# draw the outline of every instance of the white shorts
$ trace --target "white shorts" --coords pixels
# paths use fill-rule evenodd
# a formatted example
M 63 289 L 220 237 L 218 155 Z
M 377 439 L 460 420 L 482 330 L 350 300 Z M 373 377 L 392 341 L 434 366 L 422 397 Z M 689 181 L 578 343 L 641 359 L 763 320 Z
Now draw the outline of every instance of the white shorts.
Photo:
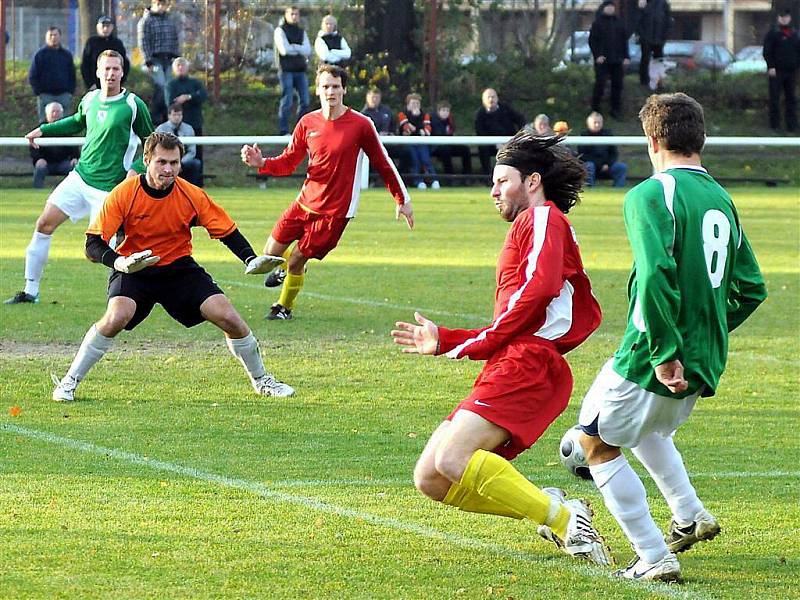
M 109 192 L 92 187 L 85 183 L 75 170 L 72 170 L 53 191 L 48 198 L 48 202 L 54 205 L 64 212 L 73 223 L 89 215 L 91 224 L 99 213 Z
M 662 396 L 648 391 L 618 375 L 612 368 L 614 359 L 610 359 L 602 368 L 583 399 L 579 416 L 579 424 L 584 427 L 588 427 L 597 419 L 597 428 L 599 436 L 606 444 L 617 447 L 632 448 L 637 447 L 642 438 L 653 432 L 668 436 L 687 420 L 692 411 L 700 392 L 681 399 Z

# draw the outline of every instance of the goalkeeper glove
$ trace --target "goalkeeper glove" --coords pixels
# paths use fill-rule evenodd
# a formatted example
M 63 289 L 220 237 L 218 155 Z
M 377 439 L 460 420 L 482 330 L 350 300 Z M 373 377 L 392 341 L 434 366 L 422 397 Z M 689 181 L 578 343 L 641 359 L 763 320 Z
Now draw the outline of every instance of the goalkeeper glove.
M 160 256 L 152 256 L 152 250 L 146 250 L 134 253 L 129 256 L 119 256 L 114 262 L 114 269 L 120 272 L 128 274 L 137 272 L 156 263 L 160 260 Z
M 284 259 L 281 257 L 269 255 L 263 255 L 252 258 L 248 261 L 245 270 L 245 274 L 265 274 L 280 266 L 284 263 Z

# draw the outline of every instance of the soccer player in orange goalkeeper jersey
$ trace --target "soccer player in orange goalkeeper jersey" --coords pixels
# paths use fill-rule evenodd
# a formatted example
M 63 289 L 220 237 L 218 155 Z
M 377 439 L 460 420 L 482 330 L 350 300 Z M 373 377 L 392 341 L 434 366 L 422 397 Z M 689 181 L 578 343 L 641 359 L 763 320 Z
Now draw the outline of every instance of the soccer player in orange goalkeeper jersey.
M 170 316 L 188 328 L 208 320 L 224 331 L 229 350 L 244 365 L 255 391 L 264 395 L 283 397 L 294 394 L 292 387 L 279 381 L 265 370 L 256 338 L 227 298 L 205 270 L 192 259 L 191 226 L 203 226 L 212 238 L 221 240 L 246 265 L 245 274 L 264 273 L 280 262 L 281 258 L 258 256 L 222 207 L 213 202 L 203 190 L 178 177 L 184 147 L 172 133 L 153 133 L 146 140 L 144 148 L 145 175 L 125 180 L 111 191 L 100 212 L 87 231 L 86 254 L 92 261 L 102 263 L 112 269 L 109 279 L 107 309 L 102 318 L 89 329 L 67 373 L 58 383 L 53 393 L 53 400 L 73 401 L 76 387 L 95 363 L 110 349 L 114 337 L 124 329 L 131 330 L 146 318 L 156 303 L 160 303 Z M 114 251 L 107 242 L 121 230 L 125 238 Z

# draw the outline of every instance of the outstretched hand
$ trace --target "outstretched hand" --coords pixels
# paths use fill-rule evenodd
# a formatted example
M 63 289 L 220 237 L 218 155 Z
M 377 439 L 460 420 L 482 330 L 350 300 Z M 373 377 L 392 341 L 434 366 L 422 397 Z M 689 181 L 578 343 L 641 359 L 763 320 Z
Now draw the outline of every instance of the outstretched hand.
M 684 378 L 684 368 L 680 360 L 674 360 L 656 366 L 654 371 L 659 382 L 666 386 L 672 393 L 679 393 L 685 391 L 688 387 L 688 383 Z
M 129 274 L 134 273 L 155 264 L 160 260 L 160 256 L 152 256 L 152 250 L 146 250 L 134 253 L 128 256 L 121 256 L 116 259 L 114 263 L 114 269 L 120 272 Z
M 241 158 L 243 162 L 249 166 L 257 168 L 262 167 L 265 161 L 257 144 L 252 145 L 254 146 L 244 145 L 241 150 Z
M 31 131 L 25 136 L 30 146 L 35 149 L 39 149 L 39 145 L 35 142 L 36 138 L 43 136 L 42 135 L 42 131 L 40 127 L 38 127 Z
M 413 209 L 410 202 L 407 202 L 401 205 L 396 205 L 396 220 L 400 220 L 399 219 L 402 214 L 406 221 L 409 228 L 413 230 L 414 224 Z
M 418 325 L 405 322 L 395 322 L 396 329 L 390 332 L 394 342 L 403 347 L 402 352 L 407 353 L 415 353 L 425 355 L 431 355 L 435 354 L 439 345 L 439 335 L 437 325 L 432 321 L 422 316 L 418 311 L 413 314 Z
M 284 263 L 284 258 L 279 256 L 266 255 L 262 255 L 253 258 L 246 263 L 245 274 L 263 274 L 268 273 Z

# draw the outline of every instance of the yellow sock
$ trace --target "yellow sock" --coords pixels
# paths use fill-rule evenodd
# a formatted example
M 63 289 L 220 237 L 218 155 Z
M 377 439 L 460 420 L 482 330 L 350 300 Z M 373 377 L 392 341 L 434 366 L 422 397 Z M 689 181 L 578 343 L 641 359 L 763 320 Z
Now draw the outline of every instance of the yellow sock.
M 303 286 L 304 282 L 305 274 L 295 275 L 291 273 L 287 272 L 282 288 L 278 303 L 290 310 L 293 306 L 296 298 Z
M 460 486 L 469 490 L 492 502 L 505 508 L 506 512 L 516 513 L 539 524 L 546 524 L 563 540 L 566 536 L 566 530 L 570 515 L 567 509 L 559 502 L 533 484 L 514 468 L 510 462 L 495 454 L 484 450 L 477 450 L 472 456 L 462 477 Z
M 464 487 L 457 483 L 453 483 L 448 491 L 447 496 L 441 501 L 445 504 L 457 507 L 462 511 L 485 514 L 490 514 L 519 519 L 525 518 L 523 515 L 503 505 L 484 497 L 472 490 Z
M 292 252 L 293 245 L 290 244 L 285 250 L 281 256 L 284 258 L 284 262 L 281 266 L 281 268 L 286 269 L 287 267 L 287 262 Z

